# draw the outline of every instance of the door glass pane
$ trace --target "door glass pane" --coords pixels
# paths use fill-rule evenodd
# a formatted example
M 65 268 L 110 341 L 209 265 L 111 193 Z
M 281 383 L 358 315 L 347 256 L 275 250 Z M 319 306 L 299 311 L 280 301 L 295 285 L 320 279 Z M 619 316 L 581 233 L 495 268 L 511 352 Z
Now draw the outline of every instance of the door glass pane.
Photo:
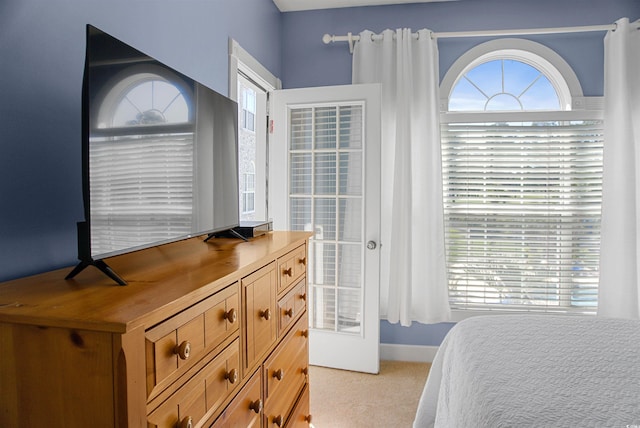
M 362 242 L 362 228 L 359 226 L 362 218 L 362 198 L 341 198 L 339 201 L 339 214 L 338 237 L 339 241 L 345 241 L 358 243 Z
M 340 271 L 340 284 L 342 287 L 355 288 L 359 288 L 362 280 L 360 265 L 360 261 L 362 256 L 362 246 L 359 244 L 339 244 L 338 249 L 339 259 L 338 264 Z
M 312 203 L 311 198 L 308 197 L 304 198 L 291 198 L 290 203 L 290 208 L 291 228 L 294 230 L 312 231 L 311 220 L 311 209 Z
M 314 173 L 315 185 L 315 190 L 316 194 L 335 195 L 336 191 L 336 172 L 337 168 L 336 159 L 336 152 L 332 153 L 317 153 L 315 156 L 315 169 Z
M 361 294 L 360 290 L 338 290 L 338 331 L 348 333 L 360 333 L 361 327 L 361 313 L 359 309 L 361 308 Z
M 336 123 L 337 119 L 337 111 L 336 107 L 315 108 L 315 118 L 314 122 L 315 126 L 315 149 L 326 149 L 335 148 L 337 143 L 337 137 L 336 133 L 337 127 Z
M 357 149 L 362 148 L 363 134 L 363 109 L 361 105 L 356 105 L 354 106 L 343 106 L 339 108 L 340 116 L 340 138 L 339 145 L 341 149 L 352 148 Z
M 313 328 L 317 329 L 333 331 L 336 329 L 336 297 L 334 288 L 312 287 L 312 298 L 314 303 L 311 323 Z
M 339 163 L 339 181 L 340 179 L 339 192 L 340 195 L 362 195 L 362 152 L 344 152 L 340 153 Z
M 290 153 L 290 192 L 295 195 L 300 194 L 311 194 L 312 179 L 311 172 L 312 159 L 310 154 L 306 153 Z
M 332 241 L 336 239 L 336 198 L 326 199 L 315 199 L 315 221 L 316 231 L 318 235 L 321 235 L 323 240 L 330 240 Z
M 290 110 L 291 125 L 290 146 L 290 227 L 294 230 L 308 230 L 314 232 L 309 249 L 308 279 L 310 290 L 311 328 L 344 333 L 361 334 L 363 259 L 363 173 L 363 105 L 349 105 L 295 108 Z
M 291 150 L 310 150 L 313 139 L 313 110 L 310 108 L 293 109 L 290 113 L 290 146 Z
M 336 283 L 335 277 L 336 271 L 336 245 L 320 240 L 315 239 L 312 244 L 313 250 L 314 261 L 312 274 L 309 280 L 313 285 L 322 286 L 334 286 Z

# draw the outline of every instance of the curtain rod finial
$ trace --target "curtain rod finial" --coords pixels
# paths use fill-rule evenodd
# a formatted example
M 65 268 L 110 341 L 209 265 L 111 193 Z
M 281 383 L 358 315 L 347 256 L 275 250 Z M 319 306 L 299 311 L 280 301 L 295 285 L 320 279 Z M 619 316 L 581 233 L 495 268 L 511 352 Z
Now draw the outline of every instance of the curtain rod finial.
M 333 42 L 333 36 L 332 36 L 328 34 L 324 34 L 322 38 L 322 42 L 323 40 L 324 44 L 328 44 L 332 42 Z

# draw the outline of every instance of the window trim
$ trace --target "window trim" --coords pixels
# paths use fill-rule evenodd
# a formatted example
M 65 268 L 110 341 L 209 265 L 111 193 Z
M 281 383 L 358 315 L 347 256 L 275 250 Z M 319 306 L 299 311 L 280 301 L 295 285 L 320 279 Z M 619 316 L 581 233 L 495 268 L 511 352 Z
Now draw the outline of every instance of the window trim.
M 269 198 L 269 181 L 270 177 L 269 166 L 269 150 L 268 145 L 269 135 L 267 127 L 270 106 L 269 95 L 274 90 L 282 89 L 282 82 L 269 71 L 256 59 L 239 45 L 237 41 L 230 39 L 228 43 L 229 55 L 229 84 L 228 93 L 230 98 L 237 102 L 240 95 L 238 89 L 240 76 L 247 79 L 263 90 L 266 98 L 265 104 L 266 113 L 261 120 L 256 119 L 256 134 L 260 140 L 259 145 L 260 149 L 256 154 L 256 187 L 255 214 L 256 218 L 265 219 L 271 218 L 271 204 Z M 263 114 L 257 104 L 257 111 L 256 118 Z M 259 106 L 263 105 L 261 100 Z

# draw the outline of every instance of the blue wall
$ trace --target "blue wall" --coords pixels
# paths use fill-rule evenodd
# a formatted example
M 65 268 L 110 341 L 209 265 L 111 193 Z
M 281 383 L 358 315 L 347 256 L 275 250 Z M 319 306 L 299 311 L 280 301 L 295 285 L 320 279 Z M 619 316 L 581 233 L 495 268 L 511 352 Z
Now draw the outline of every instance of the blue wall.
M 322 34 L 345 35 L 349 32 L 356 34 L 365 29 L 380 32 L 388 28 L 408 27 L 414 29 L 428 28 L 436 32 L 496 29 L 511 29 L 610 24 L 625 16 L 632 20 L 640 18 L 640 0 L 463 0 L 452 2 L 340 9 L 287 13 L 283 15 L 283 68 L 281 77 L 285 88 L 347 84 L 351 83 L 351 57 L 346 43 L 322 44 Z M 601 96 L 603 92 L 603 32 L 526 37 L 554 49 L 571 65 L 580 81 L 586 96 Z M 381 321 L 381 343 L 437 346 L 453 324 L 422 325 L 415 323 L 409 328 Z M 465 38 L 461 39 L 439 39 L 441 78 L 460 55 L 488 38 Z
M 463 0 L 450 2 L 321 10 L 317 11 L 283 13 L 283 72 L 281 76 L 285 88 L 347 84 L 351 82 L 351 60 L 346 43 L 342 42 L 326 45 L 321 41 L 323 34 L 345 35 L 349 32 L 356 34 L 365 29 L 380 32 L 388 28 L 392 29 L 406 27 L 414 29 L 428 28 L 436 32 L 473 30 L 534 28 L 610 24 L 625 16 L 633 20 L 640 18 L 640 0 Z M 584 94 L 590 96 L 602 95 L 603 81 L 603 33 L 580 33 L 575 34 L 550 35 L 525 37 L 551 47 L 572 66 L 582 84 Z M 441 77 L 460 55 L 488 38 L 439 39 Z
M 85 25 L 90 23 L 224 94 L 228 93 L 228 38 L 234 38 L 275 75 L 281 74 L 281 14 L 272 2 L 267 0 L 135 0 L 1 0 L 0 5 L 0 145 L 0 281 L 76 264 L 77 259 L 76 222 L 83 220 L 81 181 L 81 88 L 84 63 Z

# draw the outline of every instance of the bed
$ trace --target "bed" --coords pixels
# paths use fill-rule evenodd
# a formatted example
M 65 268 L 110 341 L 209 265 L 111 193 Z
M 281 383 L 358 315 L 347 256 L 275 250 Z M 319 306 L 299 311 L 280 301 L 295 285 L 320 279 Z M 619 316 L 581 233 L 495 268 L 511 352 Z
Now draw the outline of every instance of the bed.
M 435 357 L 420 400 L 413 428 L 431 427 L 442 428 L 475 427 L 499 428 L 504 427 L 605 427 L 640 428 L 640 321 L 611 319 L 582 316 L 505 315 L 472 317 L 456 324 L 446 336 Z

